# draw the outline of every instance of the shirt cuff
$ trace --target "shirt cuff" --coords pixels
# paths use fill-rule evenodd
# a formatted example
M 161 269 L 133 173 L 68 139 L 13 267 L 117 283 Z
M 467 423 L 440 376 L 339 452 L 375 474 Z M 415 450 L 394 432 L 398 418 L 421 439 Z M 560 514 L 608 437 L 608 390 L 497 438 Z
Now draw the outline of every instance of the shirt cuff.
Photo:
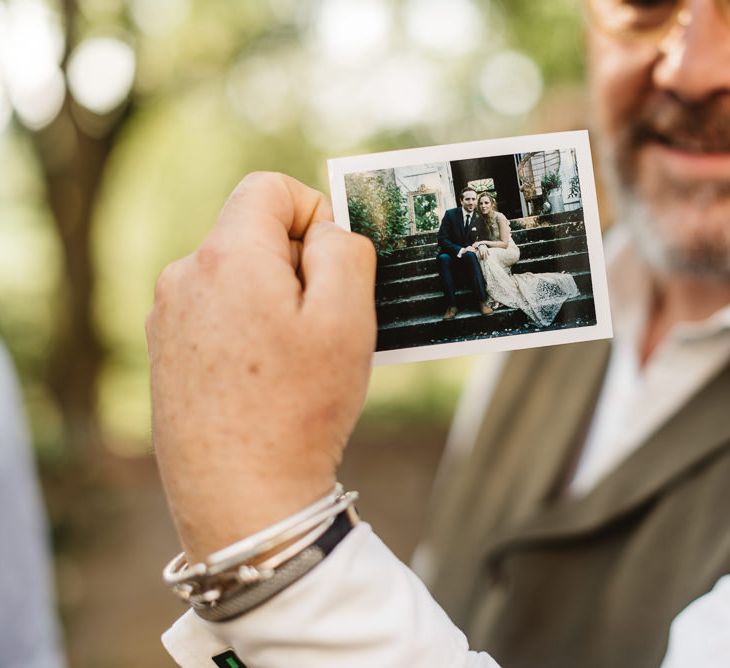
M 163 645 L 182 668 L 212 667 L 216 665 L 212 658 L 230 649 L 248 666 L 315 668 L 386 668 L 416 665 L 420 668 L 499 668 L 487 654 L 469 652 L 466 638 L 435 602 L 419 579 L 389 551 L 366 523 L 360 522 L 322 563 L 268 602 L 238 618 L 224 623 L 206 622 L 189 610 L 162 637 Z

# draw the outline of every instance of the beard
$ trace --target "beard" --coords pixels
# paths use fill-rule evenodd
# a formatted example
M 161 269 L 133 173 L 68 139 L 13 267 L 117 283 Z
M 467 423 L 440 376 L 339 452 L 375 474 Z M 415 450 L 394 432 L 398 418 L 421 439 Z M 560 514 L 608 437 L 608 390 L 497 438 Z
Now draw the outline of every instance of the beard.
M 612 196 L 618 220 L 628 223 L 639 251 L 652 268 L 661 273 L 677 273 L 724 280 L 730 280 L 730 174 L 723 178 L 705 179 L 680 178 L 665 167 L 660 160 L 652 160 L 647 148 L 658 145 L 698 154 L 730 154 L 730 95 L 717 96 L 699 104 L 689 105 L 663 92 L 644 102 L 643 108 L 624 119 L 624 129 L 610 142 L 605 139 L 601 146 L 608 189 Z

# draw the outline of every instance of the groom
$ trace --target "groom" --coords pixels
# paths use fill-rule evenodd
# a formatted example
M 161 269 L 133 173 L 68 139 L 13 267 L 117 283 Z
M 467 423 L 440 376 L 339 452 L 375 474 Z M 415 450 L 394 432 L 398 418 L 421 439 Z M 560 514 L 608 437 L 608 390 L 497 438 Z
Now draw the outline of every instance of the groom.
M 466 186 L 460 193 L 461 207 L 453 208 L 446 211 L 441 223 L 438 234 L 438 265 L 447 307 L 443 320 L 453 320 L 457 313 L 454 277 L 460 275 L 463 280 L 467 280 L 478 300 L 480 310 L 483 315 L 490 315 L 493 311 L 488 304 L 484 280 L 476 253 L 471 245 L 472 230 L 475 226 L 477 193 L 473 188 Z

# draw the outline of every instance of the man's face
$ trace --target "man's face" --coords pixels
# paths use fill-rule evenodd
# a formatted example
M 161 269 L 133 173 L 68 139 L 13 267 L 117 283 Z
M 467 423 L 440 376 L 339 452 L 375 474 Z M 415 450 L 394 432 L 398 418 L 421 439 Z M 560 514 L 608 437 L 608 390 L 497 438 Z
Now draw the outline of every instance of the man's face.
M 469 213 L 473 212 L 476 206 L 477 195 L 475 191 L 468 190 L 463 193 L 461 200 L 462 207 Z
M 662 38 L 633 39 L 626 35 L 605 33 L 593 25 L 590 31 L 590 60 L 595 111 L 602 133 L 602 146 L 614 184 L 615 209 L 620 218 L 632 218 L 644 253 L 660 271 L 701 273 L 730 278 L 730 27 L 716 0 L 687 0 L 685 8 Z M 634 0 L 614 0 L 614 5 L 646 6 Z M 651 6 L 674 5 L 674 0 L 658 1 Z

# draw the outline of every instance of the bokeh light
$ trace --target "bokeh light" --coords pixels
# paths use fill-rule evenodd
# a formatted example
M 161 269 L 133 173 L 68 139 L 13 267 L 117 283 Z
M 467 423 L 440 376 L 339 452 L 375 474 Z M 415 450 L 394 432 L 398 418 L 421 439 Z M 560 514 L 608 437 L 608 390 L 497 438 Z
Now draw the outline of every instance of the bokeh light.
M 8 128 L 12 115 L 12 108 L 3 84 L 2 79 L 0 79 L 0 135 Z
M 401 56 L 394 56 L 373 68 L 363 87 L 367 93 L 366 108 L 374 128 L 393 130 L 404 129 L 427 122 L 432 112 L 437 113 L 439 87 L 436 73 L 433 66 L 423 59 L 413 55 L 406 54 Z
M 135 69 L 135 54 L 130 46 L 118 39 L 110 37 L 96 37 L 84 40 L 72 53 L 69 60 L 67 71 L 69 87 L 73 96 L 78 103 L 97 114 L 105 114 L 114 110 L 128 97 L 134 81 Z
M 190 0 L 144 0 L 130 0 L 129 5 L 132 18 L 134 22 L 141 31 L 151 36 L 160 36 L 172 33 L 183 24 L 190 11 Z
M 62 73 L 59 67 L 64 52 L 64 37 L 59 18 L 42 0 L 13 0 L 7 4 L 0 20 L 0 62 L 9 99 L 24 124 L 31 129 L 38 130 L 52 122 L 62 107 L 65 96 L 65 85 Z
M 409 0 L 405 6 L 404 21 L 408 37 L 416 44 L 424 49 L 459 54 L 468 53 L 476 47 L 482 35 L 483 18 L 471 0 L 451 0 L 447 2 L 440 0 Z
M 302 119 L 308 138 L 321 149 L 336 152 L 356 145 L 367 137 L 373 131 L 367 112 L 369 100 L 367 89 L 361 78 L 332 77 L 330 70 L 324 63 L 310 69 L 306 83 L 307 88 L 314 92 L 305 99 L 306 110 Z
M 392 12 L 388 4 L 383 0 L 323 0 L 315 19 L 313 37 L 315 46 L 321 49 L 325 57 L 341 64 L 363 64 L 371 60 L 374 54 L 380 52 L 386 47 L 392 27 Z
M 495 111 L 508 116 L 524 114 L 530 112 L 538 102 L 541 96 L 543 88 L 543 81 L 541 73 L 535 62 L 525 54 L 515 50 L 505 50 L 498 53 L 486 63 L 482 70 L 480 78 L 480 86 L 484 99 Z
M 243 118 L 254 125 L 257 130 L 266 133 L 273 133 L 285 126 L 296 114 L 296 107 L 292 103 L 290 77 L 295 70 L 292 63 L 287 63 L 275 58 L 259 57 L 242 60 L 232 68 L 229 74 L 226 88 L 234 110 Z

